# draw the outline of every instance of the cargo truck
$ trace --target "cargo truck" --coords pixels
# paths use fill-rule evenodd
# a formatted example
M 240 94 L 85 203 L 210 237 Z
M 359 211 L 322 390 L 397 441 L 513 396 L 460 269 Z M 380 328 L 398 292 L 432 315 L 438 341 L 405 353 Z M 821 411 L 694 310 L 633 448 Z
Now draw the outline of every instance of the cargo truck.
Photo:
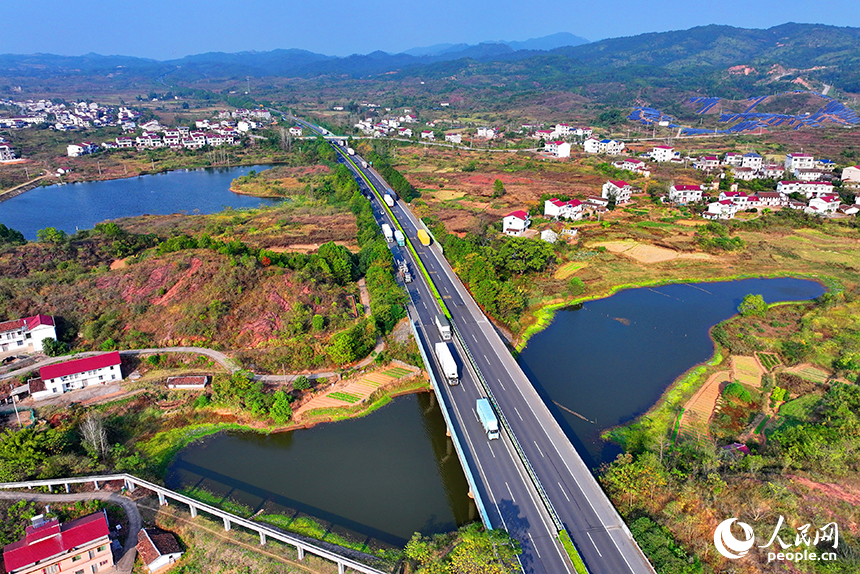
M 393 232 L 391 227 L 387 223 L 383 223 L 381 227 L 383 232 L 383 234 L 387 242 L 392 242 L 393 238 Z
M 424 230 L 422 229 L 417 231 L 417 236 L 421 244 L 425 246 L 429 246 L 431 242 L 430 235 Z
M 487 435 L 488 439 L 492 440 L 500 438 L 499 422 L 488 399 L 482 398 L 477 400 L 476 407 L 476 411 L 479 419 Z
M 450 323 L 444 314 L 437 314 L 435 317 L 435 323 L 442 339 L 446 341 L 451 340 L 452 336 Z
M 386 204 L 390 208 L 394 207 L 394 202 L 395 204 L 394 198 L 391 194 L 387 193 L 385 193 L 384 198 L 384 200 Z
M 368 168 L 368 163 L 366 161 L 362 161 L 361 164 L 364 169 Z
M 355 155 L 355 151 L 353 148 L 349 147 L 348 146 L 347 151 L 348 155 L 352 156 Z
M 459 377 L 457 365 L 450 350 L 448 343 L 442 342 L 437 342 L 435 345 L 436 356 L 441 367 L 443 375 L 445 376 L 449 385 L 457 385 L 459 382 Z
M 398 229 L 394 231 L 394 237 L 399 247 L 400 246 L 405 246 L 405 237 L 403 233 L 403 232 Z

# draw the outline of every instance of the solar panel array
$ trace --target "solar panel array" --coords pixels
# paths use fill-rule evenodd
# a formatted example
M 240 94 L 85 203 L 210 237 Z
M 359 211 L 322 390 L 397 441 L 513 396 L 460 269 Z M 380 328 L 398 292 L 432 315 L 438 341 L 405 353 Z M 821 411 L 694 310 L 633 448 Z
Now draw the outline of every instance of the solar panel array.
M 638 107 L 626 118 L 633 121 L 638 121 L 643 125 L 647 126 L 657 124 L 661 122 L 669 122 L 668 128 L 676 128 L 680 127 L 675 121 L 673 117 L 656 109 L 648 107 Z

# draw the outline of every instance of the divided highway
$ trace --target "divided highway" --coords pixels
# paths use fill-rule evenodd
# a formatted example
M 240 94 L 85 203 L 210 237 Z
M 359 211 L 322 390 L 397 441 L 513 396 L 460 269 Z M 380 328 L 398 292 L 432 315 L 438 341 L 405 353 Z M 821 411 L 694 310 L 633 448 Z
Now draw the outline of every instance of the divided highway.
M 495 330 L 448 264 L 438 245 L 424 246 L 417 240 L 417 231 L 424 228 L 399 199 L 390 210 L 411 242 L 449 312 L 460 339 L 456 346 L 463 372 L 459 386 L 446 386 L 430 351 L 430 367 L 444 388 L 446 404 L 457 434 L 465 439 L 465 458 L 476 479 L 477 496 L 484 502 L 490 523 L 495 528 L 504 528 L 523 545 L 521 564 L 526 573 L 558 573 L 575 571 L 557 538 L 556 525 L 559 521 L 570 535 L 589 571 L 594 574 L 645 574 L 655 572 L 634 541 L 619 515 Z M 409 261 L 416 280 L 406 285 L 412 300 L 409 317 L 417 317 L 417 332 L 427 350 L 440 338 L 432 319 L 439 310 L 436 299 L 409 250 L 393 245 L 394 257 Z M 361 168 L 361 160 L 341 154 L 340 158 L 355 173 L 362 188 L 370 193 L 377 222 L 394 224 L 379 195 L 391 189 L 372 168 Z M 476 399 L 489 396 L 505 419 L 513 436 L 504 433 L 501 441 L 488 441 L 475 412 Z M 318 127 L 299 121 L 320 134 Z M 466 347 L 477 369 L 473 369 Z

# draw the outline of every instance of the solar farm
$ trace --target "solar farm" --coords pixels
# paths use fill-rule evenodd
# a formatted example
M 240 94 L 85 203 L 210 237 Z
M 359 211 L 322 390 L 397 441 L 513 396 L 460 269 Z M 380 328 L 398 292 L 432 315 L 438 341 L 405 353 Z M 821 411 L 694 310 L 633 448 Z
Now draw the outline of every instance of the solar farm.
M 711 129 L 687 127 L 681 127 L 674 118 L 654 108 L 642 107 L 635 108 L 628 118 L 645 126 L 653 126 L 660 125 L 672 128 L 680 128 L 680 135 L 736 134 L 764 131 L 779 127 L 790 128 L 796 130 L 803 128 L 815 128 L 831 125 L 851 126 L 860 124 L 860 115 L 840 102 L 828 96 L 816 92 L 796 90 L 778 94 L 754 97 L 745 101 L 745 108 L 743 112 L 735 113 L 720 113 L 719 123 L 730 124 L 726 129 Z M 797 94 L 807 94 L 823 100 L 821 107 L 813 113 L 797 115 L 755 112 L 756 107 L 765 102 L 770 98 Z M 696 114 L 703 115 L 713 111 L 723 103 L 723 99 L 714 97 L 692 97 L 688 102 L 696 107 Z

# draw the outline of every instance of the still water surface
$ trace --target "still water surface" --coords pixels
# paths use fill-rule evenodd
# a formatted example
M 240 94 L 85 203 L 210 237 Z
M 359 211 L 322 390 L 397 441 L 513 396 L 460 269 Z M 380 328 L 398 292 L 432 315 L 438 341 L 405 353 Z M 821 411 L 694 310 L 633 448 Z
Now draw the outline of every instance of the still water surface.
M 811 299 L 823 294 L 825 287 L 813 281 L 782 278 L 778 279 L 751 279 L 716 283 L 684 284 L 626 290 L 609 297 L 559 311 L 549 327 L 532 338 L 518 359 L 527 376 L 533 382 L 577 449 L 591 467 L 613 460 L 621 449 L 603 441 L 598 437 L 603 430 L 638 418 L 657 402 L 670 383 L 695 364 L 708 360 L 713 355 L 713 345 L 708 333 L 710 327 L 732 316 L 746 294 L 761 294 L 767 302 Z M 586 422 L 558 407 L 555 402 L 582 415 L 595 423 Z
M 477 518 L 474 503 L 468 497 L 468 487 L 457 456 L 445 432 L 444 421 L 434 395 L 424 393 L 401 397 L 368 417 L 266 436 L 254 433 L 236 432 L 221 433 L 194 443 L 182 450 L 169 468 L 165 483 L 169 488 L 200 487 L 249 506 L 255 511 L 264 507 L 268 512 L 305 513 L 356 533 L 391 544 L 403 545 L 416 530 L 426 534 L 452 531 L 459 525 Z
M 232 180 L 253 170 L 265 170 L 269 166 L 248 166 L 233 168 L 211 168 L 186 171 L 181 170 L 124 179 L 39 187 L 0 203 L 0 223 L 22 232 L 28 240 L 35 240 L 37 231 L 51 226 L 73 235 L 78 229 L 91 229 L 98 223 L 106 220 L 150 214 L 168 214 L 180 212 L 206 214 L 221 211 L 226 207 L 251 208 L 274 204 L 281 200 L 260 198 L 233 193 L 229 189 Z

